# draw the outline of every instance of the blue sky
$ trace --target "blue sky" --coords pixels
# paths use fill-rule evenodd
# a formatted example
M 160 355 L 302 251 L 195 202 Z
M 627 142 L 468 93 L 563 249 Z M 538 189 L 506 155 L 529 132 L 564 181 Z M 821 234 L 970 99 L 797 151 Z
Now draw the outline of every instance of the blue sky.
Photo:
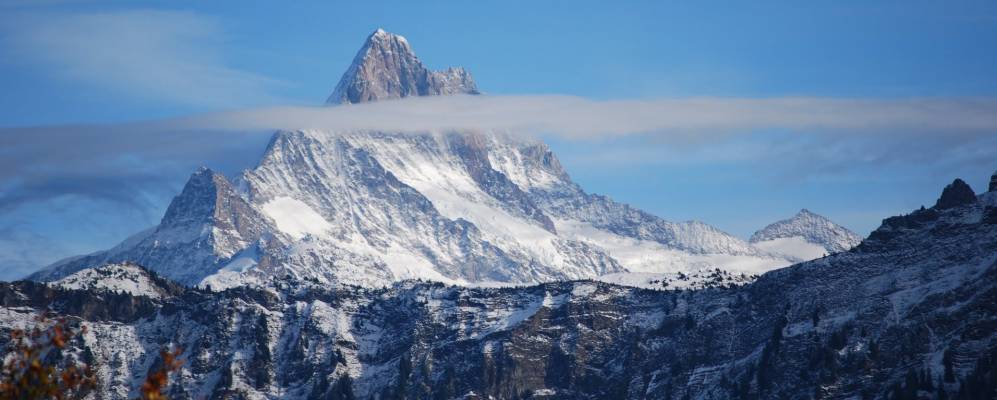
M 246 6 L 245 2 L 124 2 L 0 1 L 0 127 L 100 124 L 157 119 L 257 106 L 321 104 L 368 34 L 378 27 L 406 36 L 422 60 L 434 69 L 458 64 L 470 69 L 482 90 L 491 95 L 559 94 L 602 100 L 708 97 L 760 99 L 791 97 L 887 100 L 993 98 L 997 93 L 997 3 L 991 2 L 731 2 L 375 2 L 276 2 Z M 680 143 L 653 135 L 577 139 L 561 135 L 546 138 L 571 174 L 586 190 L 609 195 L 672 220 L 699 219 L 741 236 L 805 207 L 827 216 L 864 235 L 884 218 L 932 202 L 945 184 L 960 176 L 981 191 L 997 162 L 987 162 L 994 141 L 955 132 L 932 132 L 909 140 L 948 143 L 952 151 L 933 153 L 930 145 L 913 146 L 902 156 L 887 157 L 884 148 L 898 143 L 869 140 L 859 133 L 851 143 L 802 139 L 783 129 L 753 129 L 752 135 L 715 144 L 705 140 Z M 232 173 L 253 163 L 266 138 L 256 136 L 218 152 L 158 159 L 156 163 L 128 154 L 109 154 L 122 169 L 111 174 L 62 177 L 58 185 L 48 185 L 36 176 L 13 176 L 0 181 L 0 240 L 0 279 L 8 279 L 61 257 L 107 247 L 142 227 L 154 224 L 195 165 L 204 164 Z M 12 188 L 31 186 L 60 187 L 58 192 L 34 191 L 32 201 L 13 201 Z M 82 181 L 103 187 L 103 195 L 65 189 Z M 58 168 L 54 159 L 38 168 Z M 808 158 L 811 149 L 822 156 Z

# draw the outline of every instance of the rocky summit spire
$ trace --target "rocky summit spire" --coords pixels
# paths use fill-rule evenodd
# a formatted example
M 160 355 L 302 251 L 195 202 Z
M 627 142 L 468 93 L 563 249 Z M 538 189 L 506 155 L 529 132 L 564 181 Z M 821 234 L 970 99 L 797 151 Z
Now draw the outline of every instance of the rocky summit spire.
M 962 180 L 957 178 L 950 184 L 945 187 L 940 197 L 935 204 L 934 208 L 941 210 L 955 207 L 966 204 L 970 204 L 976 201 L 976 195 L 970 186 Z
M 161 233 L 168 230 L 195 231 L 205 231 L 204 226 L 214 227 L 227 232 L 243 241 L 250 243 L 259 238 L 263 233 L 266 218 L 243 199 L 225 176 L 206 167 L 201 167 L 192 174 L 181 193 L 172 200 L 158 228 Z
M 995 171 L 990 180 L 988 190 L 990 192 L 997 191 L 997 171 Z
M 414 96 L 423 96 L 479 93 L 470 73 L 459 67 L 453 67 L 443 71 L 429 71 L 416 56 L 404 37 L 378 29 L 369 36 L 327 101 L 327 104 L 340 104 L 357 103 Z

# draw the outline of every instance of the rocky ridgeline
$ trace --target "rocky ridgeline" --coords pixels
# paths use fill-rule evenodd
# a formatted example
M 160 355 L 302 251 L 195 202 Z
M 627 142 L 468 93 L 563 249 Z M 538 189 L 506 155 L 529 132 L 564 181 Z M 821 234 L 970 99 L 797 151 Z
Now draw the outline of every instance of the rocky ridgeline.
M 590 281 L 557 282 L 517 288 L 474 288 L 410 281 L 380 289 L 346 286 L 332 288 L 313 280 L 278 277 L 262 288 L 238 287 L 215 293 L 165 283 L 157 298 L 97 289 L 75 277 L 74 287 L 23 282 L 0 284 L 0 330 L 31 324 L 35 315 L 45 312 L 67 315 L 90 329 L 75 345 L 96 366 L 103 398 L 133 398 L 140 378 L 156 362 L 161 345 L 182 346 L 184 365 L 171 386 L 170 398 L 483 398 L 634 399 L 791 398 L 956 398 L 957 393 L 982 395 L 996 386 L 991 374 L 997 352 L 997 191 L 965 198 L 959 181 L 946 189 L 937 206 L 889 219 L 855 249 L 770 272 L 745 285 L 693 290 L 646 290 Z M 120 278 L 123 274 L 91 274 L 90 279 Z

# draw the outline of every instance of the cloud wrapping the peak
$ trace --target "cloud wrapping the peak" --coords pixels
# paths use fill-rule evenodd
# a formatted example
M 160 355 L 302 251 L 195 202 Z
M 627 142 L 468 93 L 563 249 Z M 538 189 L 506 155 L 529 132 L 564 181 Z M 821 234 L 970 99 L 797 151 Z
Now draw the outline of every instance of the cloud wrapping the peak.
M 87 125 L 0 129 L 5 146 L 0 147 L 0 209 L 45 196 L 59 196 L 87 186 L 66 183 L 99 178 L 133 176 L 137 186 L 156 184 L 160 174 L 174 174 L 200 164 L 250 165 L 273 130 L 315 129 L 333 131 L 366 130 L 418 132 L 468 129 L 482 131 L 496 130 L 531 135 L 550 135 L 569 140 L 596 140 L 636 134 L 683 149 L 687 163 L 700 156 L 715 162 L 718 154 L 738 154 L 741 162 L 777 157 L 803 157 L 815 174 L 821 167 L 837 168 L 888 163 L 944 164 L 978 162 L 993 154 L 997 129 L 997 100 L 936 98 L 891 100 L 810 98 L 706 98 L 600 101 L 566 96 L 439 96 L 330 107 L 270 107 L 199 115 L 183 118 L 110 125 Z M 738 150 L 751 142 L 751 152 Z M 774 131 L 779 137 L 761 137 Z
M 197 165 L 207 165 L 231 173 L 255 165 L 274 130 L 313 129 L 332 131 L 365 130 L 416 132 L 468 129 L 480 131 L 498 130 L 527 135 L 554 136 L 559 140 L 615 144 L 587 152 L 585 165 L 669 165 L 677 167 L 725 163 L 749 167 L 755 180 L 784 180 L 788 175 L 833 177 L 899 167 L 938 173 L 992 163 L 997 143 L 997 101 L 986 99 L 947 99 L 941 98 L 890 100 L 807 98 L 708 98 L 599 101 L 564 96 L 452 96 L 409 99 L 333 107 L 270 107 L 123 124 L 51 126 L 0 129 L 0 248 L 21 246 L 24 239 L 3 232 L 34 232 L 52 223 L 57 207 L 76 217 L 119 214 L 141 219 L 135 229 L 155 222 L 166 203 Z M 25 270 L 54 260 L 40 253 L 4 261 Z M 87 234 L 106 231 L 100 224 L 74 222 L 70 225 L 97 230 Z
M 997 99 L 916 98 L 895 100 L 797 97 L 756 99 L 748 98 L 694 98 L 596 101 L 572 96 L 437 96 L 359 104 L 337 107 L 275 107 L 211 114 L 171 121 L 181 127 L 223 129 L 317 129 L 336 130 L 367 129 L 411 132 L 454 129 L 503 130 L 550 134 L 571 138 L 589 138 L 649 133 L 671 138 L 677 133 L 696 134 L 742 132 L 758 129 L 785 129 L 806 133 L 835 131 L 839 133 L 858 132 L 967 135 L 991 134 L 997 130 Z

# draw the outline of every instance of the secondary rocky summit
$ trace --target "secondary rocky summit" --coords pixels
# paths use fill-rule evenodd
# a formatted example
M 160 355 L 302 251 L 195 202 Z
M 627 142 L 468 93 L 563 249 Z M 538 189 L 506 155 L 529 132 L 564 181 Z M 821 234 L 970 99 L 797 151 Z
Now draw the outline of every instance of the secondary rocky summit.
M 804 261 L 847 250 L 859 244 L 862 240 L 860 236 L 822 216 L 805 209 L 803 209 L 791 218 L 771 224 L 753 234 L 749 241 L 756 246 L 796 261 Z

